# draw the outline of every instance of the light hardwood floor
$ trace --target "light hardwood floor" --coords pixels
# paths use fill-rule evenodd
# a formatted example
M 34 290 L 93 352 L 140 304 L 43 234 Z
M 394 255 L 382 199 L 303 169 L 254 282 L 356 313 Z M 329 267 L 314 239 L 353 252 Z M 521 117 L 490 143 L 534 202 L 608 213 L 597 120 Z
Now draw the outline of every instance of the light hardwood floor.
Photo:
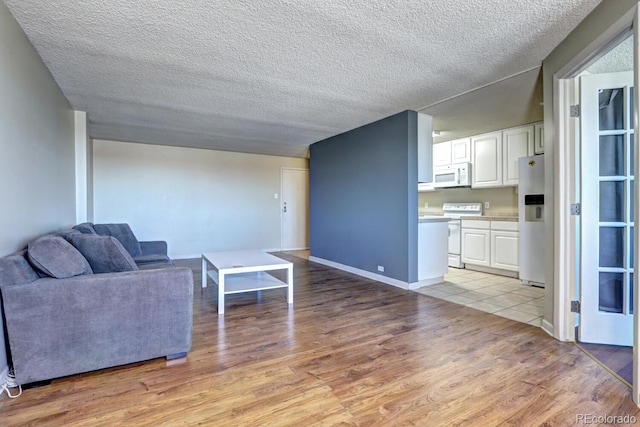
M 326 425 L 391 426 L 414 425 L 424 426 L 575 425 L 577 414 L 640 416 L 629 389 L 571 343 L 561 343 L 548 336 L 539 328 L 414 292 L 406 291 L 326 267 L 289 254 L 278 254 L 295 262 L 295 303 L 288 309 L 284 289 L 228 296 L 225 316 L 216 313 L 216 286 L 210 286 L 203 292 L 195 285 L 193 347 L 186 360 L 169 366 L 163 358 L 55 380 L 50 385 L 27 390 L 16 400 L 0 397 L 0 425 L 114 426 L 121 425 L 304 426 Z M 199 284 L 199 260 L 176 262 L 193 267 L 195 283 Z

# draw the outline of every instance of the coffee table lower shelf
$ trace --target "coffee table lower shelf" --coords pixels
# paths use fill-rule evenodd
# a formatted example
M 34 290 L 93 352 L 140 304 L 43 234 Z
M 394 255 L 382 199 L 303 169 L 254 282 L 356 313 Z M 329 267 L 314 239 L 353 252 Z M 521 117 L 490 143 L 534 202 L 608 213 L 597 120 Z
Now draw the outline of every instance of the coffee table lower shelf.
M 265 272 L 254 272 L 250 273 L 241 273 L 225 275 L 225 283 L 224 294 L 231 294 L 282 288 L 287 288 L 288 284 Z M 208 276 L 212 278 L 215 283 L 219 285 L 218 272 L 214 270 L 207 272 Z

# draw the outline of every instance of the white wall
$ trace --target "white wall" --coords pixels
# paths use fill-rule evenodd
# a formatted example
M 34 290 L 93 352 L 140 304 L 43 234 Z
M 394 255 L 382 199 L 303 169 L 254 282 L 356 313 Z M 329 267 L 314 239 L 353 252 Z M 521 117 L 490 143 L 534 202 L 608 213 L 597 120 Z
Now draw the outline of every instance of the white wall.
M 0 2 L 0 180 L 0 223 L 2 227 L 0 234 L 0 257 L 22 248 L 33 237 L 73 224 L 75 217 L 74 114 L 46 67 L 4 4 Z M 0 375 L 6 366 L 4 334 L 0 334 Z
M 92 186 L 92 141 L 89 134 L 87 113 L 82 111 L 74 111 L 75 129 L 75 163 L 76 193 L 76 216 L 75 223 L 81 223 L 91 221 L 93 213 Z
M 280 167 L 308 168 L 308 161 L 304 159 L 260 155 L 99 140 L 93 140 L 94 156 L 94 223 L 128 222 L 139 240 L 167 240 L 171 258 L 199 257 L 202 252 L 220 250 L 253 249 L 280 249 L 280 199 L 274 199 L 274 193 L 280 193 Z
M 517 187 L 482 188 L 474 189 L 464 187 L 459 188 L 451 188 L 433 191 L 419 193 L 419 198 L 418 211 L 422 213 L 441 211 L 443 203 L 468 202 L 482 203 L 489 202 L 489 209 L 483 208 L 484 215 L 518 215 L 518 202 Z M 429 207 L 424 209 L 425 203 L 428 203 Z

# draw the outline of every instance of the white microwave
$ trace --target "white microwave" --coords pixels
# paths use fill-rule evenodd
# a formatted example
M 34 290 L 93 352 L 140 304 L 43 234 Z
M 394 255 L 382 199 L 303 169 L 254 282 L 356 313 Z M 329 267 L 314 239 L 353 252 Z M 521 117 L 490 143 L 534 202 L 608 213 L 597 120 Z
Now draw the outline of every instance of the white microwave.
M 434 168 L 433 186 L 437 188 L 460 187 L 471 186 L 471 163 L 458 163 L 446 166 Z

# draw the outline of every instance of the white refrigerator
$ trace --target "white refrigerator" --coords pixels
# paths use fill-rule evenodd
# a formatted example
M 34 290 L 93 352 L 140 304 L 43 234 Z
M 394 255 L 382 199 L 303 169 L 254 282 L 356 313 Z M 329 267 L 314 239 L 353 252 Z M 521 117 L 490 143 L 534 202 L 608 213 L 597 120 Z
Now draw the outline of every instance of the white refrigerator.
M 544 205 L 544 155 L 518 158 L 518 203 L 519 225 L 519 276 L 522 284 L 544 287 L 545 277 L 545 259 L 544 254 L 545 248 Z

